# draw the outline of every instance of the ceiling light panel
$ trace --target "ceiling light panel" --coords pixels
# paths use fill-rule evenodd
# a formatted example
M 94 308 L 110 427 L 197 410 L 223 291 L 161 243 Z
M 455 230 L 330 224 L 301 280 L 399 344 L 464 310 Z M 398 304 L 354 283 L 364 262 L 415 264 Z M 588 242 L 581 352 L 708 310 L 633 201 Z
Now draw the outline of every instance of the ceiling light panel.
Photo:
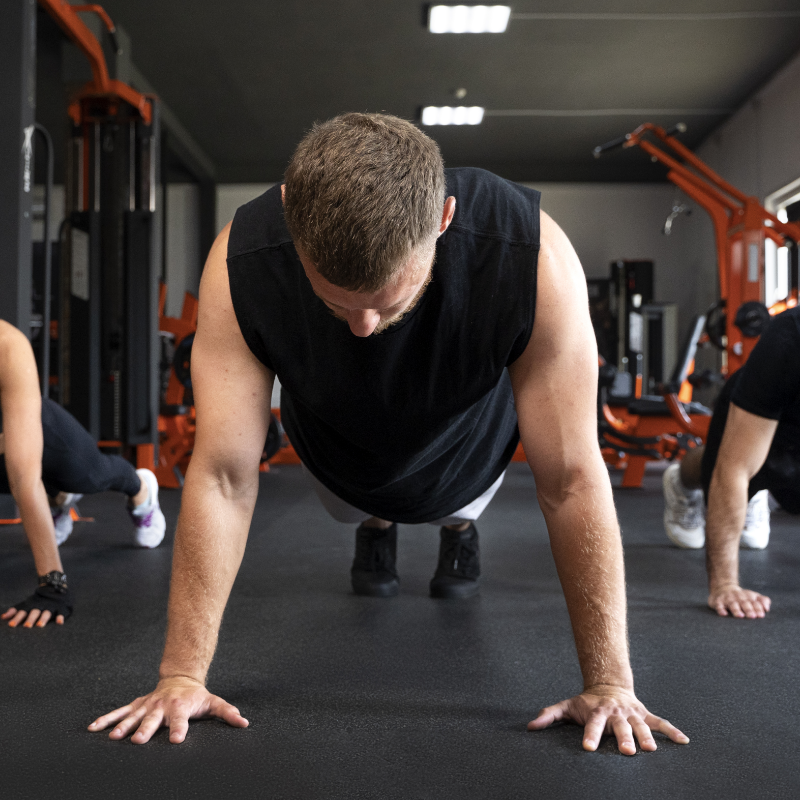
M 429 31 L 436 33 L 501 33 L 506 30 L 511 10 L 510 6 L 500 5 L 433 5 L 429 7 L 428 22 Z
M 484 108 L 476 106 L 468 107 L 463 106 L 455 107 L 441 107 L 430 106 L 423 108 L 421 116 L 422 124 L 426 126 L 439 125 L 476 125 L 481 123 L 484 115 Z

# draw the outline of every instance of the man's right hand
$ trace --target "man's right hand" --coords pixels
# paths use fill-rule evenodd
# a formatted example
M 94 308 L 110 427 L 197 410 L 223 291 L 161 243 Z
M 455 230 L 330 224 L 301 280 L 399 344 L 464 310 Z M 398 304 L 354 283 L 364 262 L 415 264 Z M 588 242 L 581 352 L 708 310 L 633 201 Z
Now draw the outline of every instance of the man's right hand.
M 170 727 L 169 741 L 177 745 L 185 740 L 190 720 L 206 717 L 218 717 L 234 727 L 247 727 L 249 723 L 234 706 L 207 691 L 203 684 L 187 677 L 162 678 L 153 692 L 98 718 L 87 729 L 94 732 L 116 725 L 108 736 L 115 740 L 123 739 L 136 728 L 131 740 L 134 744 L 145 744 L 163 726 Z
M 708 600 L 709 607 L 713 609 L 721 616 L 731 615 L 737 618 L 746 618 L 750 619 L 763 618 L 770 609 L 771 599 L 754 591 L 741 588 L 738 584 L 728 584 L 717 588 L 711 589 Z

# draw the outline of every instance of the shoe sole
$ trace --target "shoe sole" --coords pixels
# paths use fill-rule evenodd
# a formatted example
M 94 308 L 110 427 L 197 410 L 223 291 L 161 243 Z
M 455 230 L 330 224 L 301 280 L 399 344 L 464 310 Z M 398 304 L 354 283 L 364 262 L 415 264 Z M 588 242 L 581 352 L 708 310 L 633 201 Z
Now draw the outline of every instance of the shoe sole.
M 387 598 L 399 595 L 399 583 L 395 581 L 379 584 L 361 584 L 351 581 L 352 588 L 354 593 L 359 596 L 376 597 Z
M 698 544 L 690 544 L 674 535 L 670 530 L 665 519 L 664 522 L 664 526 L 666 535 L 671 542 L 680 548 L 685 549 L 692 549 L 694 550 L 703 549 L 705 542 L 705 536 L 703 536 L 703 540 Z
M 480 589 L 479 585 L 476 581 L 475 583 L 469 583 L 441 586 L 430 586 L 430 597 L 437 599 L 468 599 L 477 595 Z

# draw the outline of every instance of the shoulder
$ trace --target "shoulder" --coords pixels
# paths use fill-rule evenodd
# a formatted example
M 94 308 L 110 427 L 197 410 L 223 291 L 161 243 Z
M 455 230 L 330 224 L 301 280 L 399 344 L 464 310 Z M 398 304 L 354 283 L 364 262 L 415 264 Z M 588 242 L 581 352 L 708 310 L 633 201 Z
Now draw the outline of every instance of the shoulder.
M 227 240 L 227 257 L 231 258 L 271 247 L 279 247 L 291 241 L 283 216 L 283 204 L 281 198 L 281 186 L 279 182 L 258 197 L 238 208 L 229 229 L 229 236 Z
M 31 345 L 26 336 L 17 328 L 4 320 L 0 320 L 0 386 L 8 380 L 11 372 L 22 366 L 28 366 L 34 357 Z
M 539 228 L 539 192 L 503 178 L 485 170 L 473 168 L 446 169 L 446 194 L 456 197 L 456 209 L 452 227 L 456 230 L 467 230 L 473 233 L 500 239 L 515 244 L 538 246 Z

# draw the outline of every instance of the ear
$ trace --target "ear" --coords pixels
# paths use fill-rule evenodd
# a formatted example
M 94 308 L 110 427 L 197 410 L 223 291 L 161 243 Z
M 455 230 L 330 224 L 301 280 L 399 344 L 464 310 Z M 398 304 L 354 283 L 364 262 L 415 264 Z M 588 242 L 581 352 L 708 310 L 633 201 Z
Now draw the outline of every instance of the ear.
M 446 199 L 446 200 L 444 205 L 442 219 L 438 234 L 439 235 L 443 234 L 447 229 L 452 221 L 454 214 L 456 205 L 456 201 L 455 197 L 451 196 Z

